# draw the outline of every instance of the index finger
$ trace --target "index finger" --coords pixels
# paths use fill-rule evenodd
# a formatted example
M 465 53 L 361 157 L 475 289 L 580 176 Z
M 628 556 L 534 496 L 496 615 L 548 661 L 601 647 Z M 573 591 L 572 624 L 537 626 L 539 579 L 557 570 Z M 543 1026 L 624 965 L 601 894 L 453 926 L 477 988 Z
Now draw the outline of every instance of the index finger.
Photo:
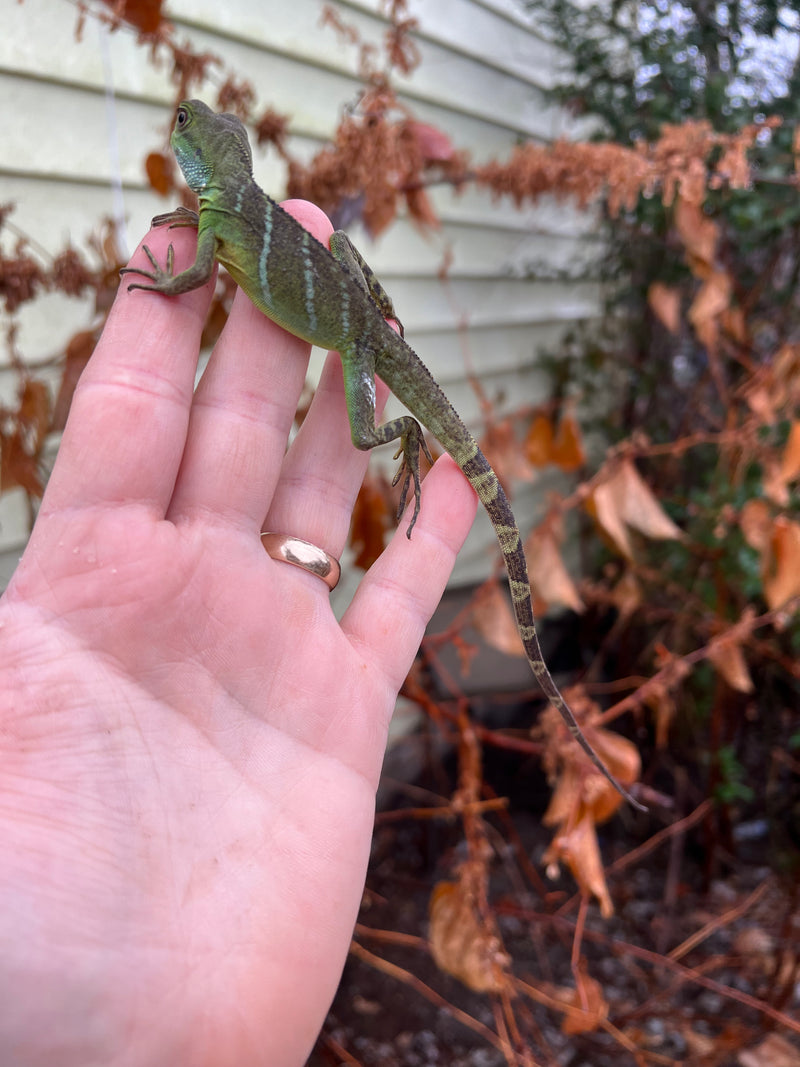
M 140 503 L 163 515 L 169 503 L 185 443 L 202 330 L 214 287 L 214 278 L 197 290 L 175 297 L 142 291 L 128 292 L 129 279 L 135 282 L 136 276 L 124 276 L 98 345 L 78 383 L 56 462 L 42 504 L 42 512 L 107 503 Z M 131 258 L 131 264 L 151 269 L 142 247 L 146 243 L 159 263 L 165 264 L 169 245 L 174 244 L 174 273 L 178 273 L 193 263 L 197 239 L 186 228 L 152 230 Z

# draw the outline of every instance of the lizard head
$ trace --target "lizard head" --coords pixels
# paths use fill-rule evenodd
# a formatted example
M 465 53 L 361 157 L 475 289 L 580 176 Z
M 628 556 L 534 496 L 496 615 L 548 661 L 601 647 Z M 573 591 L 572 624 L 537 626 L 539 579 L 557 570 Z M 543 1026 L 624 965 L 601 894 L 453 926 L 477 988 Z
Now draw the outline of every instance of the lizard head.
M 252 175 L 252 155 L 245 127 L 237 117 L 228 113 L 217 114 L 200 100 L 183 101 L 178 107 L 171 137 L 171 145 L 188 186 L 197 193 L 221 183 L 233 174 L 243 178 L 243 168 L 248 176 Z

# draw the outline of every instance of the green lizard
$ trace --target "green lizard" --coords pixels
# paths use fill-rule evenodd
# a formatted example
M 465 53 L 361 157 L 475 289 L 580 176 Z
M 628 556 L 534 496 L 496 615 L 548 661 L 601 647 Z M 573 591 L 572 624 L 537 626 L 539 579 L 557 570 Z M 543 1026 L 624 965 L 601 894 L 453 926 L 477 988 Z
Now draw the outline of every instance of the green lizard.
M 328 250 L 254 183 L 252 171 L 252 154 L 244 125 L 232 114 L 218 114 L 196 99 L 179 105 L 170 142 L 188 185 L 199 196 L 199 214 L 184 208 L 153 218 L 153 224 L 197 227 L 197 248 L 195 264 L 175 276 L 171 245 L 164 270 L 145 246 L 153 271 L 127 267 L 124 272 L 142 275 L 153 284 L 132 284 L 128 287 L 176 296 L 201 286 L 209 279 L 217 259 L 258 308 L 278 324 L 309 343 L 340 352 L 353 445 L 364 450 L 399 439 L 402 462 L 395 482 L 402 478 L 401 512 L 412 482 L 416 504 L 406 533 L 410 536 L 420 507 L 420 453 L 431 459 L 419 422 L 407 414 L 376 427 L 374 378 L 377 373 L 399 399 L 443 445 L 475 489 L 490 518 L 504 557 L 517 624 L 531 668 L 541 687 L 593 763 L 628 801 L 641 807 L 616 780 L 587 741 L 546 667 L 535 628 L 529 579 L 519 531 L 508 500 L 492 467 L 424 364 L 385 320 L 396 317 L 391 301 L 344 232 L 333 233 Z

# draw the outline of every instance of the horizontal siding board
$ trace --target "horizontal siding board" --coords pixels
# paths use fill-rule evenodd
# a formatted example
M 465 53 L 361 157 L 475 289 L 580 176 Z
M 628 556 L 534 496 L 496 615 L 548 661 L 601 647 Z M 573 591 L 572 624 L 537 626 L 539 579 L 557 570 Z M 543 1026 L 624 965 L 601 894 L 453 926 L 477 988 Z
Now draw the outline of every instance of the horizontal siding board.
M 408 0 L 408 14 L 420 21 L 415 35 L 433 41 L 538 87 L 552 87 L 553 49 L 536 33 L 535 18 L 517 21 L 517 31 L 510 34 L 508 16 L 470 0 L 439 0 L 434 4 L 426 0 Z M 381 6 L 373 0 L 346 0 L 346 6 L 375 13 Z
M 547 382 L 535 355 L 539 347 L 554 349 L 565 326 L 596 314 L 599 287 L 587 277 L 597 246 L 592 215 L 547 197 L 519 212 L 508 198 L 496 199 L 471 187 L 459 195 L 442 186 L 429 192 L 443 223 L 442 231 L 424 236 L 402 219 L 374 243 L 357 230 L 352 234 L 394 298 L 412 343 L 473 429 L 480 433 L 480 404 L 467 374 L 472 369 L 499 412 L 544 401 Z M 75 7 L 64 0 L 29 0 L 7 6 L 0 43 L 0 86 L 6 115 L 0 159 L 0 202 L 17 201 L 13 222 L 35 242 L 55 252 L 68 240 L 82 249 L 115 205 L 109 183 L 121 179 L 129 241 L 133 246 L 146 230 L 151 216 L 171 205 L 150 192 L 142 169 L 145 153 L 166 147 L 173 93 L 162 70 L 154 70 L 127 30 L 109 35 L 88 18 L 81 42 L 74 41 Z M 544 142 L 573 128 L 540 92 L 552 79 L 553 61 L 533 18 L 512 0 L 411 0 L 412 13 L 418 15 L 422 68 L 398 84 L 417 117 L 447 132 L 456 148 L 469 150 L 475 162 L 508 157 L 520 135 Z M 354 74 L 354 49 L 343 46 L 334 30 L 319 26 L 320 0 L 278 5 L 265 18 L 259 5 L 237 0 L 221 6 L 208 0 L 175 0 L 169 16 L 195 46 L 223 56 L 227 69 L 253 82 L 261 108 L 268 105 L 290 116 L 290 149 L 306 161 L 326 141 L 347 105 L 356 101 L 361 86 Z M 19 350 L 37 362 L 53 357 L 75 331 L 91 325 L 92 303 L 51 294 L 19 315 Z M 0 581 L 25 541 L 27 516 L 20 493 L 0 497 Z M 460 560 L 460 578 L 485 576 L 497 552 L 485 520 L 477 525 Z M 387 25 L 376 0 L 340 0 L 341 17 L 356 24 L 365 41 L 379 42 Z M 286 169 L 274 150 L 256 151 L 256 177 L 273 195 L 282 196 Z M 521 524 L 526 527 L 541 508 L 541 481 L 517 493 Z M 15 395 L 18 375 L 0 362 L 0 398 L 8 404 Z M 115 100 L 111 119 L 105 101 L 107 69 L 111 70 Z M 4 247 L 14 246 L 14 233 L 5 233 Z M 447 282 L 436 276 L 447 259 Z M 390 466 L 391 448 L 378 461 Z M 211 101 L 212 88 L 197 93 Z
M 389 272 L 436 274 L 445 266 L 449 278 L 483 278 L 496 277 L 527 278 L 550 278 L 561 275 L 578 278 L 590 274 L 599 252 L 598 248 L 572 235 L 561 235 L 535 230 L 531 232 L 463 223 L 448 223 L 442 231 L 431 235 L 421 233 L 414 227 L 400 222 L 370 247 L 370 264 L 379 274 Z
M 291 113 L 294 127 L 307 136 L 324 137 L 333 127 L 342 103 L 356 98 L 360 85 L 353 75 L 353 60 L 332 29 L 319 26 L 319 0 L 301 0 L 285 9 L 276 24 L 265 18 L 254 20 L 261 32 L 243 32 L 220 41 L 220 26 L 251 25 L 253 5 L 240 2 L 232 5 L 173 5 L 171 13 L 179 29 L 187 32 L 196 48 L 224 56 L 226 65 L 253 83 L 260 102 Z M 7 75 L 21 75 L 98 90 L 105 89 L 104 49 L 117 94 L 167 105 L 172 96 L 163 76 L 143 61 L 132 34 L 124 29 L 102 38 L 90 19 L 79 42 L 74 39 L 74 8 L 63 2 L 54 8 L 51 0 L 29 0 L 12 8 L 12 21 L 0 39 L 0 70 Z M 565 113 L 546 102 L 535 85 L 433 42 L 421 41 L 422 64 L 410 77 L 396 76 L 401 95 L 418 107 L 442 110 L 499 128 L 508 134 L 546 139 L 565 133 Z M 384 26 L 378 19 L 362 19 L 365 39 L 380 41 Z M 21 50 L 14 47 L 18 39 L 28 43 Z

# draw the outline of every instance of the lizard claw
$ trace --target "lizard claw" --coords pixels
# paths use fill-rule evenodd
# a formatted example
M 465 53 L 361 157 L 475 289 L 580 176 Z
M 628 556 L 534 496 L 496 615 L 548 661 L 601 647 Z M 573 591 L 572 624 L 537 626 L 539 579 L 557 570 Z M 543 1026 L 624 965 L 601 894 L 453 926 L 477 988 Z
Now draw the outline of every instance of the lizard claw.
M 142 246 L 145 253 L 153 267 L 153 271 L 146 271 L 140 268 L 126 267 L 120 270 L 121 275 L 131 273 L 143 276 L 154 284 L 148 285 L 137 283 L 128 284 L 128 291 L 138 289 L 148 291 L 160 291 L 162 286 L 169 282 L 173 277 L 174 249 L 170 243 L 167 253 L 166 268 L 161 268 L 155 256 L 147 245 Z
M 406 534 L 409 540 L 420 510 L 421 479 L 420 474 L 420 450 L 424 454 L 429 464 L 433 466 L 433 459 L 419 424 L 414 422 L 410 428 L 402 435 L 400 447 L 394 457 L 396 459 L 402 455 L 401 464 L 392 482 L 393 487 L 401 482 L 398 512 L 398 521 L 404 511 L 412 479 L 414 488 L 414 510 Z

